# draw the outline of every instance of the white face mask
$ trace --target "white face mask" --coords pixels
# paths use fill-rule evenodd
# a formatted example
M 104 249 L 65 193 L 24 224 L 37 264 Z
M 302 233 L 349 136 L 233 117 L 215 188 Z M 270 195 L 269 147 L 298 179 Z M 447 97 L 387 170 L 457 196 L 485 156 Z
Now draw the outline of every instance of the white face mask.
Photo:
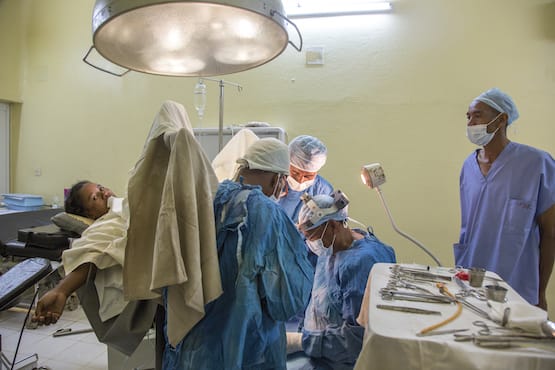
M 280 182 L 282 175 L 278 173 L 278 177 L 272 193 L 269 197 L 271 201 L 278 203 L 279 201 L 275 194 L 276 194 L 278 187 L 281 183 L 281 180 Z M 280 193 L 281 195 L 281 190 Z
M 334 236 L 331 245 L 327 247 L 323 244 L 322 238 L 327 228 L 328 224 L 327 222 L 326 225 L 319 239 L 313 240 L 312 241 L 307 239 L 306 241 L 309 248 L 312 252 L 318 256 L 327 255 L 331 253 L 333 249 L 333 245 L 335 241 L 335 234 Z
M 287 179 L 290 188 L 295 191 L 300 192 L 305 190 L 314 184 L 315 179 L 310 180 L 300 183 L 295 180 L 291 175 Z
M 492 133 L 487 133 L 487 127 L 495 121 L 502 113 L 499 114 L 487 124 L 483 124 L 473 125 L 467 126 L 467 136 L 470 141 L 474 144 L 480 146 L 484 146 L 488 144 L 492 139 L 497 131 L 498 131 L 499 127 Z

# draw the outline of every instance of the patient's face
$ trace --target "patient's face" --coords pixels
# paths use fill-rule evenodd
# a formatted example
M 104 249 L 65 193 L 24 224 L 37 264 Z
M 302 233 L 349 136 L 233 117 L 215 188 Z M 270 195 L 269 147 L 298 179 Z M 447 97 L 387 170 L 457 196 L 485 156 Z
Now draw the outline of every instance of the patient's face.
M 92 183 L 88 183 L 81 188 L 80 193 L 81 199 L 86 213 L 89 218 L 96 219 L 107 213 L 109 208 L 107 203 L 109 197 L 114 196 L 114 193 L 109 189 L 99 184 Z

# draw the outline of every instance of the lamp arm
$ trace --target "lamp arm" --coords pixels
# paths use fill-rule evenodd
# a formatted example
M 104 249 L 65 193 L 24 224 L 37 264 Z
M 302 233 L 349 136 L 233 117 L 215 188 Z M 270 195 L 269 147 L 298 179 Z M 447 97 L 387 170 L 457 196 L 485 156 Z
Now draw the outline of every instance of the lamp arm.
M 271 10 L 270 13 L 271 16 L 277 15 L 278 16 L 285 20 L 287 23 L 292 25 L 295 29 L 299 37 L 299 41 L 300 45 L 296 46 L 292 41 L 288 40 L 288 42 L 293 48 L 299 52 L 302 50 L 303 42 L 302 34 L 297 26 L 297 25 L 284 15 L 279 12 L 275 10 Z
M 94 62 L 88 60 L 88 58 L 94 48 L 95 51 L 96 49 L 93 44 L 93 46 L 91 46 L 86 54 L 82 59 L 83 62 L 96 69 L 101 71 L 112 75 L 117 77 L 121 77 L 128 73 L 131 69 L 128 69 L 120 74 L 110 71 L 94 64 Z
M 382 204 L 395 231 L 418 246 L 434 260 L 438 266 L 442 266 L 441 262 L 421 243 L 411 236 L 405 233 L 398 228 L 394 221 L 389 209 L 387 205 L 384 197 L 378 185 L 375 188 L 380 198 Z

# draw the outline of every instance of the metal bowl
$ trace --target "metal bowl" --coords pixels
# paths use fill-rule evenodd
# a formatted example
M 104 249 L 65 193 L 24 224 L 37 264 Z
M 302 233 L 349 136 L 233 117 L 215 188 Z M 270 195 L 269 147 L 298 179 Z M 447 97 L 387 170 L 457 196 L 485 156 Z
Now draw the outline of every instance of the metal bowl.
M 506 300 L 506 296 L 508 289 L 498 285 L 487 285 L 485 286 L 486 296 L 488 300 L 491 300 L 497 302 L 505 302 Z

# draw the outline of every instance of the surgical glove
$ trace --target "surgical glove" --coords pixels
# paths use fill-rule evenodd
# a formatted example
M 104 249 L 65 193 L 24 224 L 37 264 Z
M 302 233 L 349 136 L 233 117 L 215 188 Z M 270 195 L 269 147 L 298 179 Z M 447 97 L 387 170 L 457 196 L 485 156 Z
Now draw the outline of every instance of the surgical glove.
M 286 335 L 287 340 L 286 343 L 287 343 L 286 352 L 288 355 L 297 352 L 302 351 L 302 333 L 291 332 L 287 332 Z

